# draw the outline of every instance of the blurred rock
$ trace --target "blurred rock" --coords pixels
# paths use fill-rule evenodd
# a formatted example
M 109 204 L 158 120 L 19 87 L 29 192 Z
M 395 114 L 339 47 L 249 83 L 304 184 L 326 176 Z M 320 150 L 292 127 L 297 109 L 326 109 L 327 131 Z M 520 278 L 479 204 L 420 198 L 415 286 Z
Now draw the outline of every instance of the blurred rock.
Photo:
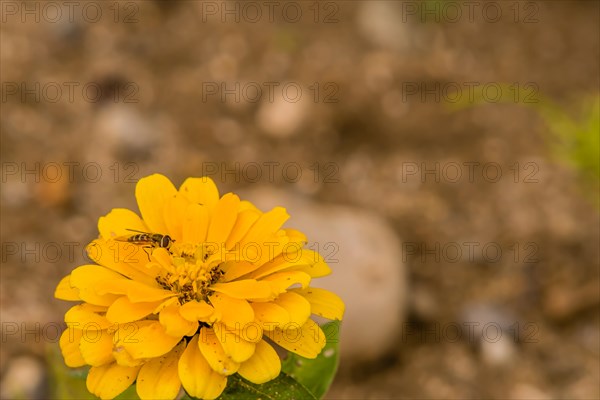
M 473 344 L 479 346 L 483 361 L 491 366 L 508 366 L 515 359 L 516 351 L 516 343 L 520 337 L 519 327 L 524 324 L 520 324 L 516 317 L 509 312 L 491 304 L 480 303 L 466 306 L 461 313 L 463 324 L 473 330 Z
M 410 304 L 411 311 L 419 320 L 426 321 L 432 321 L 438 318 L 440 307 L 431 287 L 424 284 L 417 284 L 411 289 Z
M 481 338 L 482 335 L 486 335 L 485 328 L 490 326 L 490 335 L 492 330 L 491 326 L 498 327 L 504 331 L 508 331 L 514 323 L 518 322 L 517 318 L 509 312 L 493 304 L 481 303 L 470 303 L 464 307 L 461 313 L 461 319 L 466 324 L 472 325 L 474 330 L 474 334 L 476 338 Z
M 337 205 L 321 205 L 282 191 L 258 188 L 241 193 L 242 198 L 248 199 L 264 210 L 279 205 L 285 206 L 291 217 L 285 225 L 301 230 L 307 235 L 310 249 L 317 247 L 334 272 L 330 276 L 314 280 L 313 285 L 334 291 L 345 301 L 346 309 L 341 332 L 341 351 L 346 365 L 364 361 L 375 360 L 397 347 L 398 333 L 405 316 L 407 286 L 405 265 L 402 261 L 399 238 L 386 222 L 375 214 L 360 209 Z
M 402 22 L 402 15 L 401 11 L 398 7 L 399 3 L 386 1 L 367 1 L 362 3 L 358 15 L 358 25 L 364 36 L 377 45 L 394 50 L 401 50 L 407 47 L 410 33 L 407 29 L 407 24 Z
M 514 341 L 514 339 L 505 332 L 500 332 L 500 337 L 496 340 L 495 338 L 492 340 L 484 338 L 481 342 L 481 354 L 483 361 L 492 366 L 509 366 L 514 359 L 516 352 L 516 347 Z
M 309 109 L 311 92 L 305 87 L 299 88 L 297 83 L 291 82 L 287 89 L 283 89 L 285 85 L 276 86 L 273 101 L 269 101 L 268 96 L 268 92 L 264 91 L 263 96 L 264 101 L 257 113 L 257 123 L 264 133 L 275 138 L 287 138 L 297 133 L 307 118 Z M 302 91 L 297 94 L 297 89 Z M 296 101 L 297 96 L 301 97 Z M 284 96 L 287 96 L 287 100 Z
M 46 377 L 44 367 L 41 362 L 34 358 L 29 356 L 19 356 L 9 361 L 4 375 L 1 381 L 0 396 L 3 399 L 13 399 L 17 398 L 30 399 L 44 399 L 44 389 Z
M 114 148 L 122 148 L 134 152 L 145 152 L 157 143 L 160 134 L 152 125 L 135 107 L 116 105 L 107 106 L 98 119 L 99 123 L 97 135 L 103 141 L 107 141 Z

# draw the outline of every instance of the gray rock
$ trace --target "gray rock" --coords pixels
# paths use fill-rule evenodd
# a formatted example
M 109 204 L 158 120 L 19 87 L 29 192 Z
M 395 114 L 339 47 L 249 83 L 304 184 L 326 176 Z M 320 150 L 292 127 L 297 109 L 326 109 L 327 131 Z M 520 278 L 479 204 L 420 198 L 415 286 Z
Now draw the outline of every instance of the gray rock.
M 310 248 L 318 249 L 333 270 L 330 276 L 313 280 L 311 285 L 327 289 L 336 293 L 344 300 L 346 307 L 341 333 L 341 351 L 344 365 L 365 361 L 375 360 L 397 347 L 400 327 L 405 317 L 407 292 L 406 267 L 402 261 L 400 240 L 385 220 L 373 213 L 362 209 L 338 205 L 321 205 L 284 191 L 259 188 L 240 193 L 242 198 L 252 201 L 264 211 L 278 205 L 285 206 L 291 217 L 285 226 L 298 229 L 307 235 Z
M 473 329 L 473 345 L 479 346 L 482 360 L 489 365 L 494 366 L 510 366 L 517 354 L 517 350 L 516 346 L 521 334 L 519 327 L 522 329 L 528 321 L 519 321 L 517 317 L 511 312 L 493 304 L 479 303 L 474 303 L 464 307 L 461 314 L 463 324 Z
M 140 152 L 146 151 L 157 144 L 161 135 L 148 119 L 134 107 L 130 106 L 116 105 L 112 105 L 101 111 L 100 116 L 97 120 L 97 126 L 96 139 L 101 143 L 106 143 L 111 147 L 110 150 L 123 147 L 131 151 Z
M 488 334 L 487 330 L 490 329 L 490 336 L 492 331 L 508 332 L 514 328 L 514 324 L 519 322 L 516 316 L 507 310 L 493 304 L 481 303 L 470 303 L 463 308 L 460 314 L 463 324 L 469 326 L 473 326 L 474 338 L 485 338 Z

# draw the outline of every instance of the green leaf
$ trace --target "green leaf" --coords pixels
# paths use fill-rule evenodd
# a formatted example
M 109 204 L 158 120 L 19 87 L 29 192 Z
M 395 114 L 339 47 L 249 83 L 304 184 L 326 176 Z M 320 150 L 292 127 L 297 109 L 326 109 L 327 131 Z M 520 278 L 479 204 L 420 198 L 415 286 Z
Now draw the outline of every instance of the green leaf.
M 65 365 L 63 358 L 57 345 L 51 347 L 47 353 L 46 358 L 49 369 L 49 386 L 51 398 L 62 399 L 75 399 L 88 400 L 97 399 L 97 397 L 88 392 L 86 385 L 86 378 L 90 367 L 75 368 L 70 368 Z
M 289 352 L 288 358 L 282 364 L 282 370 L 304 386 L 318 398 L 322 398 L 330 387 L 338 367 L 339 363 L 339 339 L 340 321 L 334 321 L 321 326 L 327 339 L 326 345 L 320 354 L 314 359 L 308 359 Z
M 115 398 L 114 400 L 138 400 L 140 399 L 136 391 L 136 385 L 134 384 L 127 389 L 122 393 L 116 397 Z
M 286 400 L 290 399 L 305 400 L 316 400 L 316 397 L 300 384 L 288 375 L 281 373 L 276 379 L 259 385 L 247 381 L 237 374 L 228 377 L 228 383 L 225 390 L 218 400 L 247 400 L 251 399 L 272 400 Z M 193 399 L 186 394 L 181 400 L 188 400 Z

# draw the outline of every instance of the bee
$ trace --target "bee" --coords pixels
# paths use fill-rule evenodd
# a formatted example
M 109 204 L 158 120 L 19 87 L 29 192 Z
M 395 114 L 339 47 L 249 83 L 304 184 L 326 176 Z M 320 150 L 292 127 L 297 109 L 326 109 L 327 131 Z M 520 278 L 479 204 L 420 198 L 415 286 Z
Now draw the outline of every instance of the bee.
M 137 232 L 137 234 L 126 236 L 121 236 L 114 239 L 114 240 L 128 242 L 137 245 L 144 245 L 143 248 L 164 248 L 167 250 L 169 250 L 171 246 L 175 241 L 168 235 L 164 235 L 162 234 L 145 232 L 131 229 L 125 229 L 132 232 Z

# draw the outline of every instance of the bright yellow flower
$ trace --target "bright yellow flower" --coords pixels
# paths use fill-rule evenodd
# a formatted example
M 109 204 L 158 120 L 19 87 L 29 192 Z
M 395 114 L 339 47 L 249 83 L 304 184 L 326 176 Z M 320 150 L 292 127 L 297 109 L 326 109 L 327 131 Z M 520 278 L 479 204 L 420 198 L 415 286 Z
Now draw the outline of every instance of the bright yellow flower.
M 83 265 L 75 269 L 59 283 L 54 296 L 60 299 L 81 302 L 64 314 L 68 328 L 60 338 L 60 346 L 67 365 L 71 367 L 91 366 L 87 379 L 87 388 L 102 399 L 114 398 L 135 382 L 138 395 L 143 399 L 175 399 L 182 386 L 192 397 L 214 399 L 221 394 L 227 383 L 227 376 L 237 373 L 252 382 L 259 384 L 277 378 L 282 366 L 277 353 L 265 338 L 287 350 L 308 358 L 315 358 L 325 345 L 325 337 L 319 326 L 310 319 L 311 313 L 330 319 L 342 319 L 345 306 L 338 296 L 326 290 L 308 287 L 311 279 L 327 275 L 332 271 L 318 253 L 303 248 L 307 238 L 299 231 L 281 228 L 289 216 L 281 206 L 264 213 L 231 192 L 221 196 L 211 178 L 188 178 L 178 191 L 166 177 L 156 174 L 140 180 L 136 187 L 136 197 L 142 218 L 128 209 L 114 209 L 98 221 L 99 237 L 88 246 L 88 255 L 98 265 Z

